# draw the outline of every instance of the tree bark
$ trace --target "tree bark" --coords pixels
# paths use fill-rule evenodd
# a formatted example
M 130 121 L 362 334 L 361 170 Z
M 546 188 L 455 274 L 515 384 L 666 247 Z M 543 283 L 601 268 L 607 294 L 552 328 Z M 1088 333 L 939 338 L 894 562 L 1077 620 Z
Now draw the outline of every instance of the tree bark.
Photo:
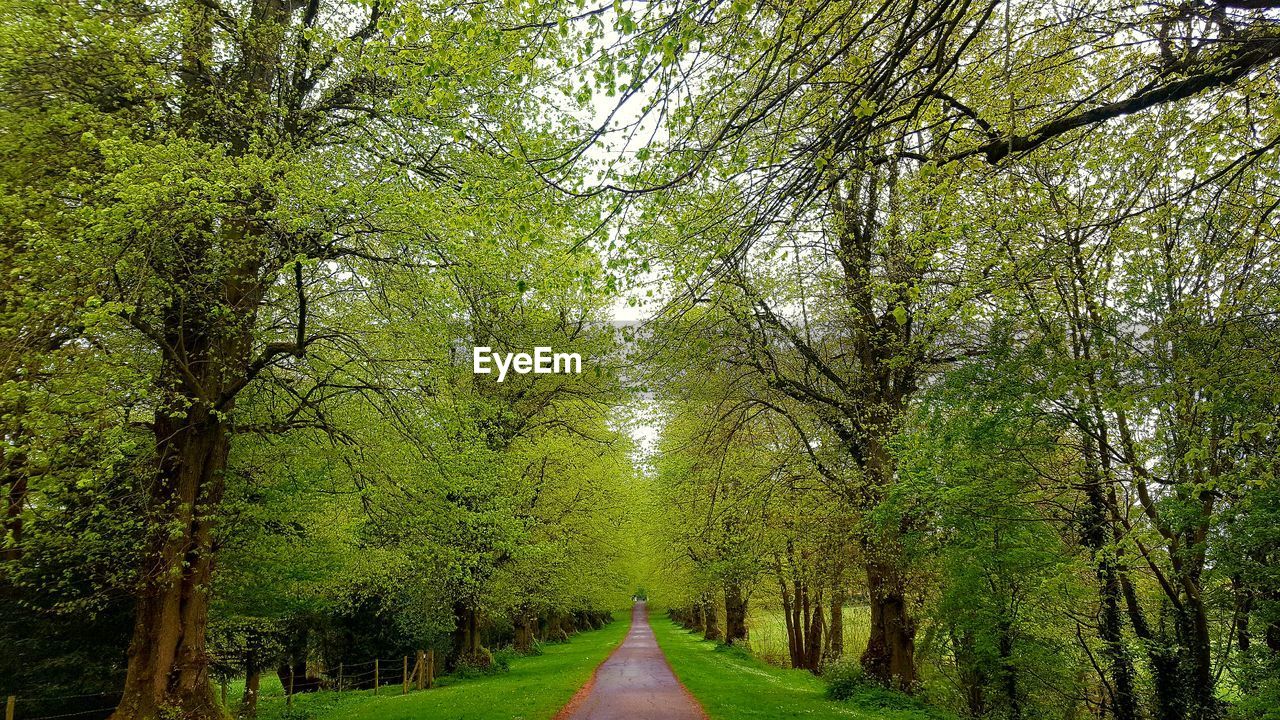
M 157 445 L 161 448 L 159 473 L 150 493 L 152 507 L 159 509 L 156 520 L 160 531 L 145 559 L 149 566 L 138 600 L 123 697 L 112 720 L 151 720 L 178 707 L 186 718 L 221 718 L 224 713 L 210 684 L 205 641 L 213 563 L 212 533 L 213 512 L 222 498 L 229 447 L 227 426 L 206 404 L 195 401 L 183 416 L 172 412 L 162 413 L 156 422 Z
M 833 590 L 830 602 L 829 619 L 830 619 L 824 655 L 824 662 L 830 663 L 835 661 L 843 656 L 843 606 L 846 598 L 842 590 Z
M 821 594 L 821 588 L 811 603 L 811 614 L 809 615 L 805 640 L 804 668 L 817 675 L 821 670 L 824 629 L 824 614 Z M 806 598 L 806 603 L 811 602 Z
M 737 642 L 746 640 L 748 632 L 747 627 L 748 598 L 744 596 L 740 585 L 736 582 L 725 583 L 724 589 L 726 614 L 725 643 L 731 645 Z
M 894 564 L 869 558 L 865 565 L 871 617 L 868 644 L 861 657 L 861 664 L 868 675 L 889 687 L 905 691 L 913 690 L 917 680 L 914 658 L 915 624 L 908 611 L 904 582 Z
M 264 291 L 259 277 L 265 257 L 254 238 L 261 230 L 246 216 L 228 216 L 219 226 L 198 228 L 187 237 L 175 238 L 180 260 L 169 264 L 157 259 L 154 270 L 174 289 L 153 337 L 162 357 L 157 383 L 162 399 L 154 425 L 158 463 L 148 496 L 154 538 L 144 562 L 123 694 L 111 720 L 151 720 L 178 715 L 189 720 L 219 719 L 226 716 L 210 681 L 206 641 L 210 587 L 214 569 L 213 530 L 223 493 L 230 446 L 230 422 L 236 395 L 251 378 L 252 336 Z M 211 117 L 214 105 L 206 71 L 214 55 L 213 16 L 207 3 L 183 3 L 181 63 L 183 78 L 181 125 L 186 134 L 197 138 L 219 123 L 236 139 L 231 149 L 242 154 L 266 119 L 260 115 Z M 281 54 L 287 11 L 285 0 L 256 1 L 242 51 L 243 65 L 253 69 L 236 82 L 244 103 L 261 113 L 270 107 L 270 93 Z M 220 242 L 244 243 L 242 261 L 226 269 L 211 257 Z
M 988 680 L 977 656 L 976 642 L 971 630 L 965 630 L 958 633 L 952 627 L 951 632 L 954 657 L 961 691 L 964 698 L 966 715 L 975 718 L 984 717 L 987 712 L 985 690 Z
M 722 639 L 721 629 L 719 624 L 717 608 L 713 595 L 708 594 L 702 601 L 701 605 L 703 609 L 704 627 L 704 638 L 708 640 L 718 641 Z
M 240 720 L 253 720 L 257 714 L 257 704 L 260 692 L 260 667 L 252 665 L 246 670 L 246 682 L 239 713 Z
M 1008 716 L 1009 720 L 1020 720 L 1023 716 L 1018 687 L 1018 670 L 1013 661 L 1013 634 L 1011 621 L 1003 617 L 998 623 L 999 637 L 999 654 L 1001 662 L 1002 682 Z
M 517 619 L 515 625 L 515 649 L 520 652 L 527 652 L 533 648 L 535 632 L 538 623 L 536 615 L 528 613 L 523 613 Z
M 453 646 L 452 661 L 456 664 L 459 660 L 474 658 L 481 651 L 481 641 L 479 629 L 478 613 L 466 603 L 457 601 L 454 605 L 455 627 L 453 635 Z

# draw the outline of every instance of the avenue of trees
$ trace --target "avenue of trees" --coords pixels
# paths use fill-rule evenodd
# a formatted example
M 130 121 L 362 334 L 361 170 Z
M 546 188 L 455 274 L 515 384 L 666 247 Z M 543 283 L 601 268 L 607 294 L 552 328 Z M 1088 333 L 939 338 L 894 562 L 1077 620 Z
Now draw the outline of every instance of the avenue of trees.
M 449 667 L 486 667 L 500 645 L 524 650 L 601 622 L 641 585 L 678 620 L 730 645 L 749 638 L 754 607 L 783 614 L 790 664 L 819 674 L 839 669 L 970 717 L 1196 720 L 1267 717 L 1280 698 L 1280 1 L 1220 0 L 1144 3 L 1115 0 L 624 1 L 546 0 L 0 0 L 0 693 L 47 699 L 46 714 L 113 705 L 112 720 L 253 716 L 262 674 L 293 675 L 313 690 L 329 668 L 433 648 Z M 515 353 L 544 345 L 583 356 L 581 375 L 473 375 L 472 347 Z M 639 397 L 648 397 L 661 434 L 646 458 L 627 430 Z M 634 334 L 613 328 L 610 310 L 627 290 L 648 318 Z M 847 613 L 866 618 L 866 644 L 843 637 Z M 245 696 L 224 705 L 217 683 L 245 677 Z

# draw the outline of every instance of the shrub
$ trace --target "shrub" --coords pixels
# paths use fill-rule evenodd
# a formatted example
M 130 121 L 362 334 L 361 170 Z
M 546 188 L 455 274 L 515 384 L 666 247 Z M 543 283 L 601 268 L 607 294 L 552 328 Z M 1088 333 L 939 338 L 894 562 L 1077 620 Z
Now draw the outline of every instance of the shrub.
M 494 659 L 489 650 L 480 647 L 478 651 L 462 654 L 456 661 L 454 674 L 463 678 L 474 677 L 494 673 Z
M 1271 678 L 1262 683 L 1260 687 L 1253 693 L 1240 699 L 1230 710 L 1228 716 L 1232 720 L 1280 720 L 1280 679 Z
M 492 672 L 509 672 L 511 660 L 519 656 L 518 652 L 511 648 L 503 648 L 492 653 L 492 664 L 490 670 Z
M 857 661 L 849 658 L 843 658 L 825 668 L 823 678 L 827 683 L 827 697 L 834 700 L 846 701 L 873 683 L 867 679 L 861 666 Z
M 922 717 L 939 717 L 936 712 L 915 698 L 883 687 L 872 678 L 867 676 L 856 659 L 844 658 L 827 666 L 824 670 L 823 677 L 827 684 L 827 698 L 849 703 L 861 709 L 874 710 L 913 710 L 920 711 Z
M 521 654 L 511 648 L 503 648 L 493 652 L 483 648 L 474 653 L 470 653 L 459 658 L 456 665 L 454 674 L 461 678 L 468 678 L 509 672 L 511 660 Z

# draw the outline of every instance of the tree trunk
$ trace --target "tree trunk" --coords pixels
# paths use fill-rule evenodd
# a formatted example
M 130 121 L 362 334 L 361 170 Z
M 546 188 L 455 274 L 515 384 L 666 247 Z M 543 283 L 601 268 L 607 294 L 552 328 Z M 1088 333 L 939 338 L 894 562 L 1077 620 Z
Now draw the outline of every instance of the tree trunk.
M 527 652 L 533 648 L 535 632 L 538 624 L 537 616 L 526 613 L 517 618 L 515 630 L 515 649 L 520 652 Z
M 808 619 L 805 641 L 804 660 L 804 668 L 817 675 L 821 668 L 824 628 L 824 617 L 821 594 L 820 590 L 812 602 L 811 613 Z M 808 607 L 809 601 L 806 597 L 806 604 Z
M 1237 652 L 1243 656 L 1247 655 L 1250 649 L 1251 641 L 1250 627 L 1249 623 L 1253 602 L 1252 591 L 1245 586 L 1238 577 L 1234 577 L 1230 580 L 1235 601 L 1236 634 Z
M 961 692 L 964 697 L 966 716 L 977 718 L 987 715 L 985 692 L 987 679 L 976 651 L 976 644 L 972 631 L 964 630 L 958 634 L 953 627 L 950 632 L 952 639 L 953 651 Z
M 1190 700 L 1188 716 L 1197 720 L 1213 720 L 1221 715 L 1219 702 L 1216 696 L 1212 665 L 1211 642 L 1206 608 L 1200 597 L 1201 590 L 1198 576 L 1188 583 L 1194 588 L 1194 594 L 1189 593 L 1185 600 L 1182 621 L 1184 628 L 1181 634 L 1187 648 L 1190 682 L 1186 690 Z
M 1134 720 L 1137 716 L 1133 666 L 1124 643 L 1120 609 L 1118 604 L 1120 589 L 1115 570 L 1110 561 L 1104 561 L 1099 565 L 1098 574 L 1102 607 L 1099 617 L 1098 634 L 1103 643 L 1104 654 L 1107 658 L 1111 673 L 1113 712 L 1118 720 Z
M 171 708 L 179 708 L 184 718 L 221 718 L 224 714 L 210 683 L 205 641 L 213 563 L 212 534 L 213 513 L 222 498 L 229 447 L 227 427 L 204 403 L 194 402 L 184 415 L 163 412 L 156 422 L 156 436 L 160 454 L 159 472 L 150 494 L 152 508 L 157 508 L 156 525 L 161 531 L 145 557 L 148 568 L 138 600 L 122 699 L 111 720 L 146 720 L 171 715 Z
M 787 585 L 781 574 L 780 566 L 779 564 L 778 578 L 784 621 L 788 644 L 788 653 L 793 668 L 798 666 L 800 656 L 799 652 L 798 637 L 799 637 L 793 612 L 793 600 L 788 590 Z
M 213 528 L 223 491 L 230 448 L 229 418 L 233 415 L 235 396 L 249 380 L 252 336 L 264 291 L 260 277 L 265 255 L 252 236 L 261 230 L 248 216 L 228 216 L 175 241 L 182 260 L 171 264 L 159 261 L 156 270 L 174 288 L 162 315 L 156 343 L 162 361 L 157 378 L 161 401 L 153 427 L 159 464 L 147 497 L 154 536 L 144 561 L 122 697 L 110 720 L 154 720 L 179 716 L 187 720 L 219 719 L 226 716 L 210 681 L 206 643 L 210 587 L 214 569 Z M 265 116 L 209 118 L 214 106 L 206 69 L 214 55 L 214 14 L 206 4 L 185 3 L 180 62 L 184 78 L 180 117 L 182 131 L 195 138 L 221 121 L 235 138 L 233 152 L 246 152 L 257 130 L 267 125 Z M 286 0 L 256 1 L 242 51 L 251 73 L 237 80 L 243 102 L 264 113 L 269 99 L 283 45 Z M 227 240 L 245 244 L 241 263 L 230 270 L 209 257 L 217 245 Z
M 240 720 L 252 720 L 256 718 L 257 706 L 260 690 L 260 669 L 255 665 L 251 665 L 246 671 L 246 682 L 239 713 Z
M 1001 662 L 1002 682 L 1006 706 L 1008 710 L 1007 717 L 1011 720 L 1022 720 L 1022 710 L 1018 688 L 1018 676 L 1017 669 L 1012 660 L 1013 644 L 1012 623 L 1006 618 L 1002 618 L 999 623 L 999 654 Z
M 1138 717 L 1133 665 L 1123 638 L 1121 599 L 1124 580 L 1115 560 L 1105 549 L 1110 511 L 1103 487 L 1103 475 L 1092 434 L 1083 432 L 1082 437 L 1084 459 L 1087 465 L 1084 478 L 1087 504 L 1082 522 L 1082 540 L 1097 566 L 1096 571 L 1101 605 L 1097 630 L 1109 668 L 1111 679 L 1107 685 L 1111 692 L 1112 710 L 1117 720 L 1134 720 Z M 1134 598 L 1129 608 L 1136 630 L 1141 634 L 1145 621 L 1141 619 L 1141 609 Z
M 735 582 L 726 583 L 724 591 L 726 614 L 725 643 L 731 645 L 736 642 L 746 640 L 748 632 L 747 627 L 748 598 L 743 595 L 741 586 Z
M 829 663 L 837 660 L 843 656 L 843 607 L 845 600 L 845 596 L 842 590 L 833 590 L 829 611 L 830 619 L 827 637 L 824 661 Z
M 798 580 L 792 580 L 792 596 L 790 607 L 789 627 L 791 638 L 791 656 L 793 668 L 803 668 L 805 664 L 805 652 L 804 637 L 807 627 L 807 618 L 804 608 L 807 594 L 803 592 L 802 583 Z
M 904 583 L 896 567 L 890 562 L 868 559 L 866 569 L 870 608 L 870 630 L 867 647 L 861 657 L 861 665 L 869 676 L 889 687 L 905 691 L 912 691 L 917 681 L 914 659 L 915 624 L 909 614 Z
M 719 641 L 722 637 L 715 600 L 713 595 L 707 594 L 701 603 L 703 611 L 704 625 L 704 638 L 708 640 Z
M 457 663 L 460 659 L 470 659 L 475 657 L 481 649 L 481 641 L 478 623 L 478 613 L 465 603 L 457 601 L 454 605 L 455 627 L 453 638 L 453 662 Z

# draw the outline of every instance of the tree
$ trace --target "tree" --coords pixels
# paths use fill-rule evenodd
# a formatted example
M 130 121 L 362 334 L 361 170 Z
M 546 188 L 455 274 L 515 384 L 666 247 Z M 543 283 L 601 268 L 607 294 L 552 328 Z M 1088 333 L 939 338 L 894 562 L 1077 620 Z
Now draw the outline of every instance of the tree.
M 93 162 L 82 167 L 49 167 L 52 184 L 67 207 L 68 234 L 49 239 L 44 253 L 90 271 L 83 290 L 112 322 L 83 333 L 87 342 L 128 345 L 136 355 L 135 369 L 153 377 L 146 410 L 154 441 L 154 471 L 144 478 L 150 533 L 143 559 L 126 689 L 116 718 L 151 718 L 174 706 L 190 718 L 221 715 L 209 683 L 205 641 L 215 548 L 239 403 L 247 390 L 274 381 L 289 383 L 311 370 L 306 359 L 323 348 L 358 359 L 358 338 L 332 321 L 341 296 L 366 292 L 365 280 L 394 267 L 430 268 L 445 207 L 469 197 L 467 157 L 489 153 L 480 138 L 508 133 L 533 106 L 521 91 L 535 67 L 510 59 L 524 34 L 501 32 L 492 18 L 432 4 L 191 0 L 152 7 L 83 5 L 69 0 L 55 4 L 13 3 L 20 42 L 5 51 L 6 73 L 62 78 L 58 85 L 19 87 L 9 116 L 69 117 Z M 334 393 L 315 391 L 280 413 L 289 423 L 320 422 L 320 406 Z M 522 24 L 516 7 L 509 25 Z

